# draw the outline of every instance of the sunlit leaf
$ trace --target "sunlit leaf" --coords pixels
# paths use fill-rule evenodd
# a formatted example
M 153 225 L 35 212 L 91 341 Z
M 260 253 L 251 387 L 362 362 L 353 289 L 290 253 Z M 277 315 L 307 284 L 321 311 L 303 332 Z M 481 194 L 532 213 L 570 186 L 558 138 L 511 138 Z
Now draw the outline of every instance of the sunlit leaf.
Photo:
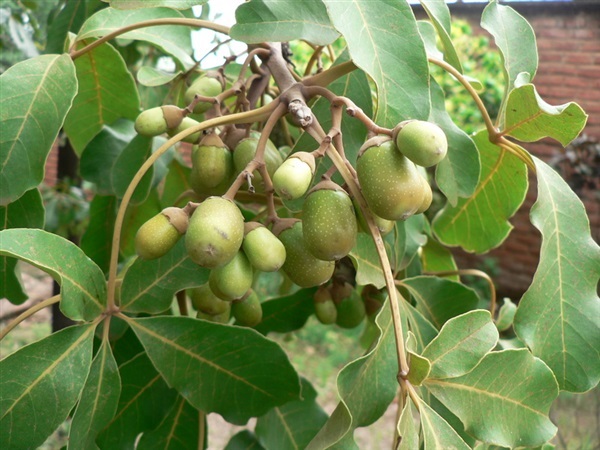
M 467 450 L 470 448 L 444 418 L 443 418 L 425 402 L 421 402 L 419 411 L 421 420 L 421 428 L 423 432 L 424 442 L 424 450 L 444 450 L 448 449 Z
M 429 376 L 431 369 L 431 364 L 428 359 L 412 351 L 408 351 L 409 359 L 409 371 L 407 379 L 413 386 L 420 386 L 423 381 Z
M 108 272 L 114 224 L 117 208 L 117 199 L 113 196 L 106 196 L 96 195 L 90 203 L 89 218 L 89 224 L 87 229 L 81 238 L 80 247 L 105 273 Z
M 495 323 L 498 331 L 505 331 L 509 329 L 513 324 L 515 313 L 516 315 L 517 307 L 509 298 L 504 298 L 503 303 L 499 310 Z
M 174 73 L 170 73 L 159 70 L 149 66 L 142 66 L 137 73 L 137 79 L 139 83 L 145 86 L 151 87 L 160 86 L 166 84 L 170 82 L 182 73 L 180 70 Z
M 255 327 L 256 330 L 265 335 L 271 332 L 286 333 L 302 328 L 308 319 L 314 312 L 314 303 L 313 298 L 316 288 L 311 288 L 307 289 L 302 289 L 290 295 L 265 301 L 262 305 L 263 315 L 261 323 Z
M 121 289 L 121 309 L 130 312 L 158 313 L 168 309 L 173 300 L 175 293 L 183 289 L 199 286 L 208 281 L 209 270 L 201 267 L 190 260 L 182 238 L 176 246 L 163 257 L 153 260 L 145 260 L 138 258 L 126 272 Z
M 94 326 L 84 325 L 66 328 L 46 338 L 22 348 L 0 362 L 0 432 L 0 445 L 3 449 L 36 448 L 66 419 L 78 398 L 90 369 Z
M 422 356 L 426 357 L 431 362 L 431 371 L 428 378 L 449 378 L 463 375 L 475 367 L 484 356 L 495 347 L 498 340 L 498 332 L 491 319 L 490 312 L 482 310 L 474 310 L 448 320 L 437 335 L 422 352 Z
M 462 66 L 453 43 L 450 37 L 451 29 L 451 20 L 449 8 L 446 3 L 438 0 L 420 0 L 420 2 L 430 19 L 438 34 L 441 43 L 444 49 L 444 59 L 461 73 L 463 72 Z
M 35 229 L 9 229 L 0 232 L 0 255 L 6 255 L 23 260 L 47 272 L 61 284 L 61 295 L 60 308 L 65 315 L 73 320 L 92 320 L 102 313 L 106 299 L 106 284 L 104 276 L 100 268 L 83 253 L 81 249 L 71 242 L 57 235 Z
M 418 276 L 411 278 L 405 279 L 401 282 L 409 291 L 412 297 L 415 299 L 418 311 L 437 328 L 441 328 L 444 323 L 451 318 L 472 310 L 476 308 L 479 300 L 476 292 L 472 289 L 460 283 L 442 278 L 427 276 Z
M 69 436 L 68 448 L 76 450 L 97 448 L 95 440 L 99 432 L 110 422 L 116 411 L 121 390 L 121 381 L 115 359 L 108 341 L 103 342 L 94 359 L 71 424 Z
M 432 323 L 427 319 L 413 306 L 407 300 L 402 300 L 400 303 L 402 313 L 407 319 L 410 329 L 416 340 L 416 344 L 415 351 L 422 352 L 425 347 L 437 336 L 438 331 Z
M 558 106 L 554 106 L 547 103 L 539 96 L 533 84 L 523 84 L 518 86 L 510 92 L 505 111 L 505 128 L 502 132 L 524 142 L 535 142 L 547 136 L 555 139 L 565 146 L 578 136 L 585 126 L 588 116 L 577 103 L 571 102 Z
M 541 445 L 555 435 L 556 428 L 548 418 L 549 408 L 558 394 L 558 387 L 551 370 L 540 360 L 534 357 L 525 349 L 488 353 L 472 371 L 460 377 L 442 380 L 432 379 L 425 380 L 424 385 L 464 423 L 466 431 L 482 441 L 508 447 Z
M 75 151 L 80 155 L 88 144 L 102 129 L 103 125 L 109 125 L 121 118 L 135 120 L 140 111 L 140 103 L 135 82 L 119 52 L 109 44 L 105 43 L 76 59 L 75 64 L 79 89 L 70 111 L 65 120 L 64 128 Z
M 433 222 L 433 229 L 440 242 L 449 246 L 460 246 L 468 252 L 482 253 L 498 246 L 506 239 L 513 226 L 507 221 L 518 210 L 526 195 L 528 185 L 526 165 L 519 159 L 489 142 L 486 132 L 479 132 L 474 139 L 480 153 L 482 169 L 479 183 L 471 198 L 459 199 L 455 207 L 448 203 L 436 216 Z
M 594 387 L 600 379 L 600 358 L 599 354 L 600 330 L 600 300 L 596 291 L 600 274 L 600 249 L 591 237 L 589 221 L 582 203 L 558 174 L 541 160 L 534 158 L 537 170 L 538 186 L 538 198 L 531 211 L 531 222 L 542 234 L 542 245 L 540 253 L 540 262 L 531 285 L 521 300 L 514 321 L 514 327 L 517 334 L 528 346 L 534 354 L 546 362 L 553 371 L 561 389 L 577 392 L 584 392 Z
M 431 237 L 422 248 L 421 257 L 423 272 L 437 272 L 456 271 L 458 268 L 451 252 L 448 248 L 442 245 Z M 458 275 L 452 275 L 445 278 L 455 281 L 459 281 Z
M 21 196 L 20 198 L 6 206 L 0 206 L 0 229 L 17 228 L 40 228 L 44 227 L 45 213 L 41 195 L 38 189 L 32 189 Z M 19 274 L 15 272 L 17 260 L 6 256 L 0 256 L 0 298 L 8 299 L 12 304 L 20 304 L 27 300 L 28 296 L 24 291 L 21 283 Z
M 206 412 L 217 412 L 232 423 L 244 423 L 251 417 L 263 414 L 273 407 L 297 399 L 300 393 L 299 379 L 283 350 L 276 344 L 250 329 L 218 324 L 186 317 L 156 317 L 132 320 L 130 324 L 139 338 L 153 363 L 169 384 L 176 389 L 195 407 Z M 239 400 L 244 398 L 244 409 L 240 408 Z
M 96 13 L 85 22 L 78 33 L 77 40 L 80 41 L 85 39 L 101 37 L 123 27 L 147 20 L 184 17 L 181 12 L 168 8 L 149 8 L 130 10 L 120 10 L 112 8 L 107 8 Z M 194 63 L 190 56 L 192 52 L 191 41 L 191 35 L 189 26 L 171 25 L 162 25 L 142 28 L 128 32 L 118 37 L 122 39 L 142 40 L 150 43 L 176 58 L 186 67 L 191 67 Z
M 378 125 L 392 128 L 401 121 L 409 118 L 426 120 L 429 115 L 430 105 L 428 100 L 429 82 L 428 68 L 426 52 L 418 30 L 416 20 L 408 3 L 388 0 L 357 0 L 350 2 L 342 2 L 335 0 L 324 0 L 335 28 L 342 33 L 348 45 L 353 62 L 371 76 L 377 85 L 378 93 L 378 109 L 375 119 Z
M 419 447 L 419 431 L 415 425 L 414 418 L 413 419 L 414 411 L 411 400 L 407 400 L 402 411 L 399 421 L 397 425 L 398 435 L 402 438 L 397 450 L 413 450 Z
M 290 402 L 280 407 L 276 407 L 263 416 L 259 417 L 256 424 L 255 432 L 260 442 L 264 447 L 281 450 L 305 448 L 310 441 L 326 421 L 328 417 L 316 401 L 317 393 L 309 382 L 305 379 L 301 379 L 302 390 L 301 391 L 302 399 Z
M 4 72 L 0 77 L 0 147 L 0 205 L 7 205 L 20 197 L 27 191 L 37 186 L 43 180 L 46 159 L 77 93 L 77 81 L 74 64 L 68 55 L 45 55 L 17 63 Z
M 180 396 L 169 413 L 165 417 L 156 429 L 144 434 L 135 448 L 141 450 L 169 450 L 197 448 L 199 444 L 199 437 L 200 415 L 199 411 L 190 405 L 184 398 Z
M 69 32 L 76 33 L 87 18 L 103 4 L 97 0 L 80 0 L 66 2 L 64 6 L 53 20 L 48 28 L 46 44 L 44 51 L 46 54 L 57 53 L 63 53 L 65 50 L 65 43 Z
M 271 41 L 284 42 L 296 39 L 304 39 L 316 45 L 326 45 L 331 43 L 340 36 L 331 24 L 325 7 L 322 0 L 252 0 L 239 6 L 236 10 L 236 23 L 231 30 L 231 37 L 237 40 L 248 43 L 258 43 Z
M 431 83 L 431 93 L 432 107 L 430 119 L 441 127 L 446 135 L 448 142 L 448 152 L 445 158 L 438 164 L 435 175 L 438 186 L 447 198 L 451 205 L 456 205 L 459 197 L 470 197 L 474 192 L 480 177 L 481 163 L 478 150 L 473 141 L 466 133 L 455 124 L 446 110 L 444 93 L 439 85 L 432 78 Z
M 146 8 L 165 7 L 184 10 L 192 8 L 193 6 L 206 4 L 208 0 L 101 0 L 110 3 L 111 7 L 118 9 L 124 10 Z

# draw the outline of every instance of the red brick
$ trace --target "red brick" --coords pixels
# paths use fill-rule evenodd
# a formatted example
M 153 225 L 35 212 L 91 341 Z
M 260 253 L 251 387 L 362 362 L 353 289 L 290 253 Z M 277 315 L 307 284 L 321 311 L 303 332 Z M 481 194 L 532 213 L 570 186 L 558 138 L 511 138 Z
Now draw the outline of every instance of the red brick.
M 596 59 L 596 56 L 592 54 L 582 53 L 573 53 L 564 55 L 563 60 L 566 63 L 593 65 Z

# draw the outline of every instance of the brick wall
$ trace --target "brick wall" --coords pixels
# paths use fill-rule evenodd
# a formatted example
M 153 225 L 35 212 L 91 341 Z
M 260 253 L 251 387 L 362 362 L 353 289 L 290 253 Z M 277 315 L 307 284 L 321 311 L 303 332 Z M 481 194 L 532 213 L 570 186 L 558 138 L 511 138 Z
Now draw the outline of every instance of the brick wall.
M 539 51 L 539 70 L 534 82 L 541 96 L 550 104 L 557 105 L 572 101 L 579 103 L 589 115 L 584 133 L 600 141 L 600 5 L 539 4 L 512 4 L 516 9 L 527 18 L 535 30 Z M 535 200 L 536 190 L 534 180 L 530 176 L 531 184 L 527 198 L 523 206 L 511 221 L 515 228 L 502 246 L 485 256 L 496 259 L 500 276 L 496 277 L 499 293 L 517 299 L 530 284 L 539 258 L 540 234 L 529 222 L 529 210 Z M 598 193 L 587 190 L 579 193 L 585 204 L 591 221 L 592 234 L 596 241 L 600 240 L 600 205 Z M 474 33 L 487 33 L 478 26 L 483 6 L 474 4 L 466 5 L 450 5 L 453 17 L 463 18 L 469 21 L 474 28 Z M 546 140 L 541 143 L 526 145 L 527 149 L 536 155 L 548 160 L 561 152 L 562 147 L 554 141 Z M 461 267 L 481 267 L 483 257 L 470 255 L 457 249 L 456 253 Z M 48 161 L 46 182 L 54 183 L 56 170 L 56 154 L 52 152 Z M 422 16 L 422 11 L 415 7 L 417 16 Z

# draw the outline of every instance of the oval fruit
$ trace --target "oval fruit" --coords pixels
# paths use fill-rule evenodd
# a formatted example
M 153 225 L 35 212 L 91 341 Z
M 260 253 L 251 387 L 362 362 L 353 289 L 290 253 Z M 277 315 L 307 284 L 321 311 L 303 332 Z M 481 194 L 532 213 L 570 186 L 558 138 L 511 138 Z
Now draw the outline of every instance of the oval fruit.
M 343 328 L 353 328 L 359 325 L 366 315 L 365 305 L 360 296 L 355 289 L 352 289 L 350 295 L 342 299 L 336 304 L 337 312 L 337 317 L 336 324 Z
M 190 178 L 190 183 L 195 191 L 200 194 L 209 194 L 217 190 L 226 190 L 230 183 L 233 175 L 233 162 L 232 153 L 222 141 L 217 134 L 211 133 L 203 138 L 199 145 L 193 149 L 192 156 L 192 170 Z
M 324 283 L 330 279 L 334 272 L 335 264 L 333 261 L 324 261 L 317 258 L 310 253 L 305 245 L 302 230 L 302 222 L 296 219 L 282 219 L 273 230 L 283 244 L 286 250 L 286 260 L 282 267 L 282 269 L 289 278 L 296 284 L 302 287 L 310 287 L 317 286 Z
M 143 259 L 150 260 L 158 258 L 164 255 L 175 246 L 182 234 L 186 232 L 188 225 L 188 216 L 180 208 L 171 207 L 164 210 L 143 224 L 135 235 L 135 248 L 137 255 Z
M 429 209 L 431 205 L 433 199 L 433 195 L 431 187 L 425 177 L 421 176 L 423 190 L 424 194 L 422 203 L 415 213 L 416 214 L 422 213 Z
M 242 244 L 244 229 L 244 219 L 239 209 L 232 201 L 219 197 L 209 197 L 197 207 L 191 217 L 185 240 L 186 248 L 191 259 L 202 267 L 213 268 L 221 266 L 227 263 L 236 255 Z
M 139 114 L 135 121 L 134 128 L 138 134 L 151 137 L 159 135 L 165 132 L 169 129 L 177 127 L 181 123 L 184 118 L 184 110 L 172 105 L 166 105 L 161 107 L 157 107 L 146 110 Z
M 414 163 L 423 167 L 430 167 L 437 164 L 446 156 L 448 148 L 448 144 L 446 136 L 442 129 L 437 125 L 430 122 L 417 120 L 413 120 L 399 125 L 395 131 L 395 141 L 398 148 L 402 153 Z
M 374 221 L 381 235 L 381 236 L 385 236 L 394 229 L 395 222 L 387 219 L 384 219 L 371 212 Z M 358 230 L 368 234 L 370 233 L 368 225 L 366 220 L 358 203 L 355 199 L 352 199 L 356 214 L 358 226 Z
M 222 266 L 212 270 L 209 277 L 209 285 L 214 294 L 223 300 L 229 301 L 242 298 L 252 286 L 253 278 L 253 269 L 247 257 L 242 251 L 238 251 L 234 257 L 229 262 Z
M 325 286 L 320 286 L 314 296 L 314 300 L 315 314 L 318 320 L 323 324 L 332 324 L 336 322 L 337 316 L 337 310 L 329 289 Z
M 172 137 L 189 128 L 193 126 L 199 125 L 199 122 L 189 117 L 185 117 L 177 127 L 167 130 L 167 134 Z M 182 139 L 183 143 L 184 142 L 195 144 L 201 139 L 202 135 L 202 131 L 198 131 Z
M 273 175 L 273 186 L 277 194 L 282 198 L 286 200 L 293 200 L 302 197 L 307 191 L 310 186 L 315 170 L 315 158 L 311 153 L 305 152 L 298 152 L 288 157 L 275 172 Z
M 200 95 L 206 97 L 214 97 L 222 93 L 222 84 L 216 79 L 209 76 L 203 76 L 194 81 L 186 91 L 184 97 L 185 103 L 190 104 L 194 99 L 195 95 Z M 195 107 L 193 112 L 196 114 L 201 114 L 210 109 L 214 104 L 210 102 L 199 102 Z
M 252 289 L 243 299 L 234 301 L 231 307 L 232 316 L 236 319 L 236 325 L 251 327 L 258 325 L 262 319 L 262 306 L 258 296 Z
M 245 224 L 245 236 L 243 242 L 242 247 L 252 266 L 258 270 L 265 272 L 273 272 L 279 270 L 284 263 L 286 258 L 286 250 L 282 243 L 272 232 L 262 225 L 256 222 L 250 222 Z
M 242 172 L 246 167 L 248 163 L 254 159 L 256 152 L 259 139 L 260 138 L 253 136 L 240 140 L 234 150 L 233 155 L 234 166 L 236 173 Z M 264 153 L 264 159 L 268 173 L 272 177 L 279 166 L 282 164 L 283 160 L 277 149 L 270 139 L 267 141 Z M 257 170 L 253 172 L 254 181 L 254 188 L 262 187 L 262 177 Z
M 404 220 L 414 213 L 421 205 L 423 201 L 423 190 L 419 173 L 415 165 L 397 150 L 395 143 L 389 138 L 376 137 L 370 139 L 361 147 L 357 163 L 357 175 L 365 198 L 370 208 L 376 215 L 389 220 Z
M 230 303 L 219 298 L 214 294 L 210 288 L 208 283 L 207 283 L 199 287 L 188 289 L 188 294 L 191 300 L 193 307 L 198 311 L 208 315 L 217 315 L 229 311 L 230 307 Z
M 319 183 L 309 192 L 303 205 L 302 213 L 304 242 L 309 251 L 318 258 L 327 261 L 335 261 L 347 255 L 355 245 L 357 234 L 357 223 L 353 205 L 349 196 L 341 187 L 332 181 L 327 180 Z

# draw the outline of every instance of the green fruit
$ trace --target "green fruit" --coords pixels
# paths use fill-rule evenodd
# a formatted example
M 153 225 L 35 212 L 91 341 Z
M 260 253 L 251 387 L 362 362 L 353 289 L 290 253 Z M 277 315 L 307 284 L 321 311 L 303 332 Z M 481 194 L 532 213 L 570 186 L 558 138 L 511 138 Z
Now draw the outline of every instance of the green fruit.
M 256 154 L 257 146 L 259 138 L 251 136 L 240 141 L 234 149 L 233 156 L 234 166 L 236 173 L 242 172 L 246 167 L 249 162 L 253 160 Z M 267 140 L 264 155 L 264 159 L 268 173 L 272 177 L 279 166 L 282 164 L 283 160 L 274 144 L 269 140 Z M 259 187 L 262 188 L 262 176 L 256 171 L 253 172 L 253 184 L 255 188 Z
M 234 301 L 231 308 L 232 314 L 236 321 L 236 325 L 251 327 L 258 325 L 262 319 L 262 306 L 258 295 L 251 289 L 243 299 Z
M 419 214 L 424 212 L 429 209 L 431 205 L 433 197 L 432 189 L 425 177 L 421 176 L 422 183 L 424 195 L 422 203 L 415 213 L 415 214 Z
M 273 176 L 273 185 L 275 190 L 280 197 L 287 200 L 293 200 L 302 197 L 307 191 L 310 186 L 315 170 L 315 161 L 314 157 L 311 153 L 303 152 L 297 152 L 284 161 L 275 172 Z
M 207 283 L 199 287 L 188 289 L 188 294 L 191 300 L 193 307 L 198 311 L 210 315 L 221 314 L 230 310 L 230 302 L 222 300 L 215 295 Z
M 333 261 L 324 261 L 316 258 L 309 252 L 305 244 L 302 231 L 302 222 L 296 219 L 282 219 L 274 228 L 274 234 L 277 235 L 284 246 L 286 251 L 286 260 L 282 267 L 285 274 L 297 285 L 303 287 L 308 287 L 317 286 L 324 283 L 330 279 L 334 272 L 335 264 Z
M 172 137 L 181 132 L 199 124 L 199 122 L 189 117 L 185 117 L 177 127 L 167 130 L 168 135 Z M 199 131 L 192 134 L 182 139 L 183 142 L 192 143 L 192 144 L 197 143 L 202 136 L 203 131 Z
M 321 285 L 315 294 L 314 299 L 315 315 L 320 322 L 324 324 L 332 324 L 336 322 L 337 318 L 337 310 L 328 288 Z
M 382 218 L 395 221 L 404 220 L 414 213 L 421 205 L 423 201 L 423 190 L 421 178 L 415 165 L 398 151 L 393 141 L 389 138 L 378 136 L 367 141 L 360 150 L 357 165 L 357 173 L 363 194 L 369 206 L 374 213 Z
M 384 219 L 378 216 L 371 212 L 371 214 L 376 225 L 380 232 L 381 236 L 385 236 L 394 229 L 395 222 L 390 220 Z M 355 209 L 358 225 L 358 230 L 368 234 L 370 233 L 369 228 L 367 222 L 357 201 L 353 198 L 353 204 Z
M 222 84 L 216 79 L 208 76 L 204 76 L 194 81 L 186 91 L 184 97 L 185 103 L 190 104 L 194 99 L 195 95 L 198 95 L 206 97 L 215 97 L 221 93 L 222 93 Z M 196 114 L 201 114 L 210 109 L 214 104 L 210 102 L 199 102 L 195 107 L 193 112 Z
M 146 110 L 139 114 L 135 121 L 134 127 L 137 133 L 146 136 L 156 136 L 166 132 L 169 129 L 177 127 L 181 123 L 184 118 L 184 111 L 176 106 L 170 105 L 159 107 L 157 107 Z
M 192 155 L 192 170 L 190 178 L 190 183 L 195 192 L 201 195 L 203 194 L 224 193 L 232 181 L 233 171 L 233 162 L 232 153 L 217 135 L 213 133 L 204 137 L 198 146 L 193 148 Z
M 356 242 L 357 232 L 357 223 L 353 205 L 349 196 L 340 186 L 328 180 L 319 183 L 310 191 L 303 205 L 302 213 L 303 225 L 303 234 L 306 246 L 311 253 L 318 258 L 327 261 L 337 260 L 347 255 L 351 250 Z
M 135 235 L 135 249 L 138 256 L 143 259 L 150 260 L 158 258 L 164 255 L 175 246 L 182 234 L 184 234 L 188 226 L 188 216 L 181 209 L 172 207 L 173 208 L 167 208 L 143 224 Z
M 252 286 L 253 278 L 253 271 L 252 266 L 246 256 L 242 251 L 238 251 L 234 257 L 226 264 L 212 270 L 209 277 L 209 286 L 216 296 L 224 300 L 229 301 L 242 298 Z
M 353 289 L 348 297 L 344 298 L 338 303 L 336 303 L 337 311 L 337 317 L 336 324 L 343 328 L 354 328 L 360 324 L 366 315 L 365 306 L 359 294 Z
M 245 253 L 253 267 L 260 271 L 267 272 L 273 272 L 279 270 L 284 263 L 286 258 L 286 253 L 284 245 L 281 242 L 272 232 L 262 225 L 256 222 L 250 222 L 245 224 L 245 235 L 242 246 Z
M 446 136 L 442 129 L 437 125 L 433 123 L 419 120 L 414 120 L 401 124 L 394 131 L 396 145 L 401 152 L 414 163 L 420 166 L 426 167 L 430 167 L 437 164 L 446 156 L 448 148 L 448 144 Z
M 232 201 L 219 197 L 209 197 L 197 207 L 191 217 L 185 240 L 186 247 L 191 260 L 203 267 L 212 268 L 221 266 L 227 263 L 236 255 L 242 244 L 244 229 L 244 219 L 238 207 Z

